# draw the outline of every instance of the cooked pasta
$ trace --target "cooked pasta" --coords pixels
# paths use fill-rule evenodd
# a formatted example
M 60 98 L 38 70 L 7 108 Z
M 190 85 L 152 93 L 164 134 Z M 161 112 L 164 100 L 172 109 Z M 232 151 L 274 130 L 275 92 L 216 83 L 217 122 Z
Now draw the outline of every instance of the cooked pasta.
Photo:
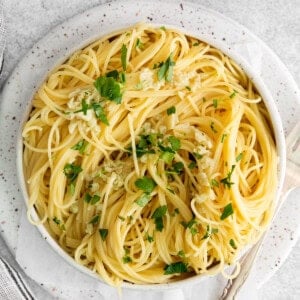
M 43 224 L 58 243 L 78 263 L 98 273 L 103 280 L 114 286 L 120 286 L 123 281 L 139 284 L 164 283 L 198 274 L 225 274 L 224 269 L 228 264 L 238 264 L 237 259 L 241 250 L 259 239 L 272 217 L 277 175 L 277 154 L 268 113 L 259 94 L 247 76 L 237 64 L 219 50 L 195 38 L 186 35 L 177 30 L 145 24 L 139 24 L 133 27 L 104 37 L 76 52 L 65 62 L 52 71 L 38 90 L 32 101 L 32 110 L 23 128 L 24 153 L 23 157 L 24 173 L 29 193 L 28 216 L 33 224 Z M 37 212 L 39 220 L 32 219 L 32 210 Z

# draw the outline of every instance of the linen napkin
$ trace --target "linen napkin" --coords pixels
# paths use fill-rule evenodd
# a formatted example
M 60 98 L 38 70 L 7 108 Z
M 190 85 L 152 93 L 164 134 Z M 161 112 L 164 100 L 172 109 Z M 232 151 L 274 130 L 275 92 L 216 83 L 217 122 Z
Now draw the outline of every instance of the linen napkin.
M 10 300 L 12 299 L 17 300 L 33 300 L 34 298 L 29 288 L 20 274 L 2 257 L 3 253 L 1 253 L 0 260 L 0 300 Z M 3 56 L 5 45 L 5 28 L 4 23 L 3 10 L 0 2 L 0 78 L 2 73 L 3 61 Z

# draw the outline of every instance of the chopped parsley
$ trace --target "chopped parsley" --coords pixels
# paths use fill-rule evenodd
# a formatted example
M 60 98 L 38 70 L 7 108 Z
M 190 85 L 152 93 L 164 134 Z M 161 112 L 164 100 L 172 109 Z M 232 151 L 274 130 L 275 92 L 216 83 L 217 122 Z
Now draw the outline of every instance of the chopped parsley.
M 125 221 L 125 218 L 122 216 L 118 215 L 118 217 L 121 221 Z
M 100 216 L 99 215 L 95 215 L 89 222 L 89 224 L 93 224 L 94 225 L 98 223 L 100 218 Z
M 71 148 L 71 149 L 76 150 L 78 150 L 80 154 L 82 154 L 83 155 L 85 151 L 88 144 L 88 142 L 83 139 L 81 140 L 76 144 L 72 147 Z
M 165 163 L 170 164 L 171 164 L 172 160 L 173 162 L 174 156 L 175 154 L 173 152 L 165 151 L 163 152 L 162 152 L 159 158 L 163 160 Z
M 172 150 L 174 151 L 178 151 L 180 149 L 181 145 L 181 143 L 179 139 L 178 139 L 174 136 L 170 136 L 169 135 L 168 140 L 171 145 Z
M 241 152 L 236 158 L 236 162 L 239 162 L 243 157 L 243 152 Z
M 90 108 L 85 99 L 82 99 L 81 103 L 81 107 L 83 107 L 79 110 L 75 111 L 75 113 L 83 112 L 84 115 L 87 115 L 87 110 Z
M 53 219 L 54 222 L 58 225 L 60 225 L 61 221 L 55 216 Z
M 157 184 L 156 183 L 153 179 L 145 176 L 141 178 L 140 178 L 135 181 L 135 186 L 139 189 L 143 191 L 148 194 L 149 194 L 153 191 Z
M 82 170 L 81 166 L 69 163 L 64 166 L 64 173 L 68 180 L 69 180 L 69 184 L 74 182 L 77 179 L 78 175 Z
M 92 103 L 91 106 L 92 109 L 94 110 L 96 118 L 100 120 L 103 123 L 108 126 L 109 124 L 108 120 L 103 108 L 100 103 Z
M 211 187 L 219 187 L 219 182 L 215 179 L 211 179 L 210 183 Z
M 154 219 L 155 224 L 156 226 L 156 230 L 160 231 L 161 232 L 164 226 L 163 223 L 163 215 L 164 217 L 167 211 L 167 207 L 165 204 L 164 206 L 160 206 L 157 208 L 156 209 L 152 215 L 151 218 Z
M 193 46 L 197 46 L 201 43 L 199 42 L 195 42 L 194 41 Z
M 235 97 L 238 92 L 235 90 L 233 90 L 232 94 L 230 94 L 229 98 L 231 99 Z
M 185 86 L 185 88 L 189 91 L 191 91 L 191 87 L 189 86 Z
M 171 106 L 171 107 L 167 109 L 167 115 L 175 114 L 176 112 L 176 107 L 175 106 Z
M 193 161 L 191 162 L 190 163 L 188 166 L 189 169 L 193 169 L 197 167 L 197 166 L 196 162 Z
M 164 275 L 169 275 L 173 274 L 182 273 L 188 272 L 187 263 L 181 262 L 176 262 L 165 266 L 164 271 Z
M 166 31 L 166 27 L 165 26 L 161 26 L 160 29 Z
M 222 144 L 227 136 L 227 134 L 223 134 L 221 140 L 221 142 Z
M 166 172 L 168 174 L 179 174 L 183 171 L 184 167 L 184 164 L 181 162 L 175 162 L 177 163 L 173 164 L 171 169 L 167 169 Z
M 185 229 L 190 229 L 191 234 L 194 235 L 198 233 L 198 229 L 193 225 L 197 225 L 197 220 L 196 222 L 195 218 L 193 218 L 188 222 L 182 221 L 181 224 Z
M 195 158 L 198 159 L 202 159 L 203 157 L 204 156 L 196 152 L 194 152 L 192 153 Z
M 92 196 L 88 193 L 86 193 L 84 197 L 84 200 L 85 202 L 93 205 L 100 201 L 100 196 L 98 195 L 94 195 Z
M 170 55 L 165 62 L 164 62 L 159 65 L 159 69 L 157 75 L 159 80 L 165 79 L 168 83 L 169 82 L 172 80 L 173 72 L 173 67 L 175 64 L 175 63 L 172 59 L 172 54 L 170 54 Z
M 180 257 L 185 258 L 185 252 L 183 250 L 179 250 L 181 251 L 178 251 L 177 255 Z
M 230 203 L 225 206 L 220 218 L 222 220 L 226 219 L 228 217 L 234 213 L 232 205 L 232 203 Z
M 233 184 L 235 183 L 231 182 L 231 177 L 233 172 L 235 168 L 235 165 L 232 165 L 231 169 L 228 173 L 227 176 L 222 179 L 221 178 L 221 182 L 226 188 L 230 188 L 232 184 Z
M 112 76 L 111 77 L 106 75 L 107 76 L 101 76 L 96 79 L 94 83 L 95 88 L 96 88 L 100 95 L 100 96 L 105 98 L 116 103 L 116 104 L 120 104 L 122 100 L 121 86 L 119 82 Z
M 231 238 L 229 242 L 230 246 L 234 249 L 237 249 L 237 247 L 234 240 L 232 239 Z
M 123 256 L 122 260 L 124 264 L 126 264 L 132 262 L 132 260 L 130 256 L 126 255 L 124 256 Z
M 214 122 L 211 122 L 210 126 L 211 130 L 215 133 L 217 133 L 217 131 L 214 126 L 215 126 Z
M 206 239 L 208 238 L 213 234 L 217 233 L 218 231 L 218 229 L 217 228 L 213 228 L 209 226 L 211 225 L 207 225 L 207 229 L 205 234 L 204 235 L 202 239 Z
M 100 235 L 102 240 L 105 241 L 106 238 L 108 234 L 108 229 L 101 228 L 100 230 L 99 228 L 99 233 Z
M 148 202 L 149 202 L 151 198 L 149 194 L 144 194 L 136 200 L 135 203 L 141 207 L 142 207 L 146 206 Z
M 126 45 L 123 44 L 121 50 L 121 61 L 123 70 L 126 71 L 127 65 L 127 49 Z
M 214 108 L 217 108 L 218 106 L 218 99 L 213 99 L 213 104 Z
M 146 232 L 145 237 L 147 240 L 147 241 L 151 243 L 152 242 L 154 242 L 154 237 L 149 235 L 148 232 Z
M 136 42 L 136 48 L 141 48 L 139 49 L 143 48 L 143 43 L 140 42 L 142 41 L 138 38 Z

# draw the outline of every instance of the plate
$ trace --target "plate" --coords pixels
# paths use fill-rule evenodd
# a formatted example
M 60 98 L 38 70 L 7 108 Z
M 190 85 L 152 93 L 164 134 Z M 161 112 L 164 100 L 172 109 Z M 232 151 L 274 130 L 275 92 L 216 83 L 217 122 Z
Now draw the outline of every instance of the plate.
M 281 116 L 285 132 L 287 134 L 297 121 L 300 110 L 300 94 L 290 74 L 274 53 L 256 37 L 243 27 L 215 12 L 203 7 L 189 3 L 171 3 L 163 1 L 140 1 L 132 3 L 131 1 L 118 1 L 99 6 L 74 17 L 50 31 L 48 35 L 36 44 L 28 54 L 24 57 L 8 80 L 2 92 L 2 101 L 0 109 L 0 142 L 0 198 L 6 200 L 1 202 L 0 213 L 0 224 L 2 235 L 10 248 L 15 254 L 17 245 L 22 248 L 22 244 L 18 244 L 18 236 L 21 214 L 21 210 L 24 206 L 17 179 L 15 161 L 15 138 L 22 122 L 23 111 L 25 107 L 23 99 L 31 98 L 36 87 L 43 82 L 47 73 L 55 64 L 59 64 L 76 49 L 80 48 L 92 41 L 98 36 L 141 21 L 159 24 L 163 23 L 181 27 L 183 31 L 197 32 L 205 40 L 214 40 L 215 44 L 219 44 L 235 51 L 251 63 L 255 65 L 263 80 L 271 92 Z M 50 279 L 45 286 L 54 294 L 61 293 L 66 296 L 70 292 L 60 286 L 53 292 Z M 260 265 L 266 277 L 275 271 L 261 259 Z M 35 239 L 41 239 L 33 226 L 23 227 L 19 230 L 24 234 L 25 227 Z M 280 252 L 281 264 L 291 248 L 292 243 L 286 245 L 284 253 Z M 264 251 L 276 252 L 274 244 L 264 245 Z M 47 281 L 47 277 L 34 279 Z M 57 261 L 61 263 L 62 258 L 56 256 Z M 43 247 L 42 251 L 52 251 L 47 248 Z M 26 266 L 23 261 L 23 266 L 30 270 L 30 265 Z M 74 270 L 74 274 L 80 271 Z M 41 247 L 36 250 L 41 251 Z

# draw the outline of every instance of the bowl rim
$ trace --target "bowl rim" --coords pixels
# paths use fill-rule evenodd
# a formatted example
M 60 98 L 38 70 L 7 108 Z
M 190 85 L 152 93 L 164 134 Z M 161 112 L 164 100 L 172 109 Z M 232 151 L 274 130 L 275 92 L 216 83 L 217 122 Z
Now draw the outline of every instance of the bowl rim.
M 278 168 L 277 175 L 278 179 L 276 195 L 274 199 L 276 207 L 278 205 L 280 194 L 283 184 L 286 166 L 286 148 L 283 128 L 281 119 L 274 100 L 269 90 L 258 73 L 253 68 L 238 52 L 233 49 L 227 47 L 223 44 L 215 39 L 206 37 L 199 32 L 193 30 L 189 30 L 173 24 L 161 23 L 147 23 L 153 27 L 159 27 L 164 26 L 169 29 L 174 29 L 179 31 L 188 36 L 193 37 L 208 44 L 221 51 L 239 65 L 253 83 L 261 96 L 269 114 L 273 130 L 276 146 L 278 158 Z M 46 71 L 43 78 L 36 84 L 36 88 L 32 92 L 31 97 L 25 100 L 26 104 L 26 108 L 23 113 L 23 117 L 17 134 L 16 153 L 17 177 L 20 189 L 27 209 L 28 207 L 28 196 L 23 167 L 23 151 L 22 128 L 28 117 L 32 104 L 32 98 L 34 94 L 52 71 L 66 60 L 73 53 L 78 50 L 82 49 L 95 41 L 108 35 L 114 35 L 114 33 L 128 29 L 136 25 L 136 23 L 132 23 L 129 27 L 124 25 L 116 26 L 111 30 L 104 30 L 101 34 L 93 35 L 78 43 L 78 47 L 73 47 L 64 55 L 59 57 L 54 64 L 51 65 L 50 70 Z M 138 290 L 164 290 L 174 288 L 182 288 L 216 275 L 210 275 L 199 274 L 180 280 L 156 284 L 136 284 L 128 282 L 123 282 L 122 288 Z M 41 235 L 48 243 L 54 251 L 73 267 L 74 267 L 83 273 L 108 285 L 99 275 L 86 267 L 79 264 L 61 248 L 54 238 L 50 234 L 43 224 L 35 226 Z M 32 216 L 34 219 L 39 220 L 37 213 L 33 209 Z M 77 17 L 77 15 L 66 21 L 68 22 Z M 60 26 L 61 24 L 53 28 L 50 33 Z M 273 218 L 266 230 L 266 232 L 272 223 Z

